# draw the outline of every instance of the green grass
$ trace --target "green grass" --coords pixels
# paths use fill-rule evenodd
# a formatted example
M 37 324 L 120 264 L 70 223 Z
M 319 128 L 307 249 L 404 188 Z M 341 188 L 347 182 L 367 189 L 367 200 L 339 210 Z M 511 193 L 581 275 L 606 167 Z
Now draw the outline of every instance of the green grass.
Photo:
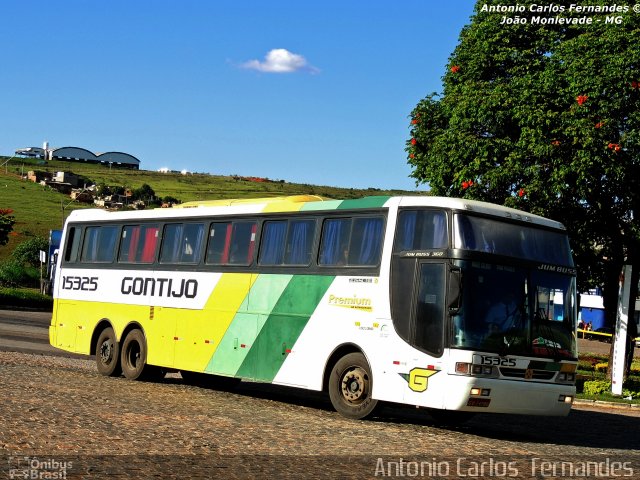
M 183 201 L 224 199 L 229 198 L 252 198 L 289 195 L 312 194 L 335 199 L 357 198 L 370 195 L 398 195 L 419 193 L 399 190 L 355 189 L 282 182 L 256 182 L 237 180 L 229 176 L 198 174 L 186 176 L 179 174 L 163 174 L 155 171 L 116 169 L 105 166 L 75 162 L 50 161 L 43 165 L 41 160 L 16 158 L 0 169 L 0 207 L 13 209 L 16 220 L 14 234 L 7 245 L 0 248 L 0 261 L 6 259 L 17 245 L 31 236 L 40 235 L 48 238 L 49 230 L 61 228 L 64 213 L 65 218 L 73 209 L 93 207 L 72 202 L 69 197 L 51 189 L 22 179 L 21 175 L 31 170 L 54 172 L 61 171 L 72 172 L 88 179 L 97 184 L 104 183 L 111 186 L 122 186 L 135 189 L 146 183 L 151 186 L 159 197 L 172 196 Z M 9 157 L 0 157 L 1 166 Z

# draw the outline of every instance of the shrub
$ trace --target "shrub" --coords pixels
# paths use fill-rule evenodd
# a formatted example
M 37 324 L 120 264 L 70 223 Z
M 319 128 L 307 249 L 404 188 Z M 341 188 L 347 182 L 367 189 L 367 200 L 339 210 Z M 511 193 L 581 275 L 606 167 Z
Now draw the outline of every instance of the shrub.
M 590 362 L 582 360 L 580 360 L 577 366 L 577 370 L 592 372 L 595 370 L 594 365 Z
M 640 379 L 636 378 L 627 378 L 623 385 L 623 388 L 625 388 L 636 393 L 636 396 L 640 394 Z
M 599 363 L 595 365 L 595 371 L 601 373 L 607 373 L 608 367 L 608 363 L 606 363 L 602 362 L 604 363 Z
M 583 389 L 583 393 L 589 395 L 601 395 L 607 393 L 611 391 L 611 382 L 602 380 L 596 380 L 592 381 L 585 381 Z
M 48 251 L 48 240 L 43 237 L 37 236 L 25 241 L 16 246 L 12 254 L 12 257 L 18 264 L 23 265 L 39 266 L 39 254 L 40 250 Z
M 13 287 L 29 283 L 30 278 L 24 266 L 14 260 L 10 260 L 0 265 L 0 286 Z
M 22 289 L 4 288 L 0 287 L 0 304 L 12 307 L 26 307 L 36 309 L 43 309 L 48 310 L 52 309 L 53 302 L 52 298 L 41 294 L 38 292 Z

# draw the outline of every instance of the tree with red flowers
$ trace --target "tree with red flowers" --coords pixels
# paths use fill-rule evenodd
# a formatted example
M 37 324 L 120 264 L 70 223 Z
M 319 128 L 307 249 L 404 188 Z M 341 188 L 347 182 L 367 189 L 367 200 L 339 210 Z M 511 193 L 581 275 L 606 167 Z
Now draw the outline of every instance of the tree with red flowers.
M 0 246 L 6 245 L 8 243 L 9 235 L 12 231 L 15 223 L 15 218 L 12 214 L 14 210 L 8 209 L 0 209 Z
M 434 194 L 478 199 L 523 209 L 561 221 L 568 227 L 578 271 L 580 291 L 597 286 L 604 286 L 605 306 L 609 323 L 615 316 L 619 276 L 623 263 L 630 262 L 640 270 L 640 189 L 637 184 L 640 176 L 640 44 L 640 16 L 631 11 L 621 14 L 623 21 L 620 25 L 606 24 L 603 17 L 589 25 L 537 24 L 500 24 L 501 15 L 482 10 L 483 5 L 501 5 L 500 0 L 483 0 L 477 2 L 471 21 L 461 32 L 458 44 L 443 71 L 443 91 L 423 98 L 411 112 L 410 119 L 421 118 L 420 122 L 410 124 L 410 136 L 406 148 L 416 183 L 427 183 Z M 533 1 L 524 0 L 519 2 L 527 11 L 505 15 L 528 17 L 540 14 L 528 13 Z M 597 0 L 585 0 L 581 5 L 600 4 Z M 469 188 L 469 179 L 473 179 L 473 188 Z

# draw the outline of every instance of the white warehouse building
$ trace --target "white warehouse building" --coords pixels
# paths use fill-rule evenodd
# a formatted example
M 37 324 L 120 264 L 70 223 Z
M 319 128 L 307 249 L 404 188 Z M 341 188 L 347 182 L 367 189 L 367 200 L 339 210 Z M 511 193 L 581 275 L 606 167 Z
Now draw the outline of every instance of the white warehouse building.
M 55 160 L 74 161 L 92 163 L 99 163 L 105 165 L 123 168 L 139 169 L 140 165 L 140 160 L 132 155 L 126 153 L 113 151 L 109 152 L 95 154 L 89 150 L 79 147 L 72 147 L 50 148 L 45 141 L 43 148 L 37 147 L 32 147 L 17 149 L 14 154 L 18 155 L 43 158 L 47 160 Z

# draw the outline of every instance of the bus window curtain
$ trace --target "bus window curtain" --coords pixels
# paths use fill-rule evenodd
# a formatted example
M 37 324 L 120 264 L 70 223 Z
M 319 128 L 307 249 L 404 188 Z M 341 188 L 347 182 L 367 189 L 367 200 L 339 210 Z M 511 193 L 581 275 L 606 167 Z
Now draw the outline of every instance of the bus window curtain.
M 282 264 L 284 253 L 285 238 L 287 226 L 287 221 L 278 221 L 276 222 L 268 222 L 266 223 L 263 231 L 262 244 L 259 263 L 263 265 L 277 265 Z
M 204 224 L 193 224 L 191 225 L 185 225 L 183 238 L 182 242 L 183 246 L 182 251 L 182 257 L 179 262 L 186 263 L 196 263 L 200 262 L 201 248 L 204 236 Z
M 344 235 L 343 230 L 348 229 L 350 225 L 350 222 L 343 219 L 338 219 L 334 220 L 327 220 L 324 225 L 323 234 L 322 249 L 320 255 L 320 265 L 331 265 L 344 264 L 346 259 L 343 259 L 343 253 L 341 250 L 342 239 Z
M 117 229 L 114 227 L 101 227 L 100 230 L 100 238 L 98 250 L 95 255 L 97 256 L 96 260 L 103 262 L 111 262 L 113 259 L 113 254 L 115 246 L 116 240 Z
M 313 237 L 313 226 L 315 225 L 313 221 L 306 220 L 304 221 L 292 221 L 289 230 L 287 245 L 287 257 L 284 263 L 294 265 L 305 265 L 309 263 L 311 242 Z
M 140 261 L 143 263 L 153 263 L 155 255 L 157 240 L 158 227 L 155 226 L 145 227 L 144 241 Z
M 140 226 L 134 227 L 129 227 L 128 231 L 129 239 L 130 237 L 129 244 L 128 255 L 125 261 L 129 263 L 135 262 L 136 258 L 136 253 L 138 246 L 140 234 Z
M 179 260 L 180 244 L 180 238 L 182 234 L 182 224 L 173 224 L 165 226 L 161 257 L 161 262 L 166 263 L 174 263 Z
M 359 255 L 355 262 L 357 265 L 375 265 L 378 261 L 380 251 L 382 242 L 382 219 L 378 218 L 367 218 L 357 223 L 364 222 L 363 232 L 361 242 L 359 246 Z
M 405 211 L 400 214 L 400 218 L 401 226 L 399 230 L 400 235 L 395 250 L 400 251 L 413 250 L 416 227 L 417 211 Z
M 229 259 L 231 247 L 231 241 L 233 228 L 232 223 L 228 223 L 226 226 L 225 239 L 224 248 L 220 262 L 221 264 L 225 264 L 229 263 Z
M 97 260 L 98 244 L 98 237 L 99 227 L 94 227 L 92 228 L 87 228 L 85 243 L 83 250 L 82 260 L 88 262 L 93 262 Z
M 433 245 L 429 248 L 446 248 L 448 244 L 446 218 L 445 214 L 441 212 L 437 212 L 433 214 Z

